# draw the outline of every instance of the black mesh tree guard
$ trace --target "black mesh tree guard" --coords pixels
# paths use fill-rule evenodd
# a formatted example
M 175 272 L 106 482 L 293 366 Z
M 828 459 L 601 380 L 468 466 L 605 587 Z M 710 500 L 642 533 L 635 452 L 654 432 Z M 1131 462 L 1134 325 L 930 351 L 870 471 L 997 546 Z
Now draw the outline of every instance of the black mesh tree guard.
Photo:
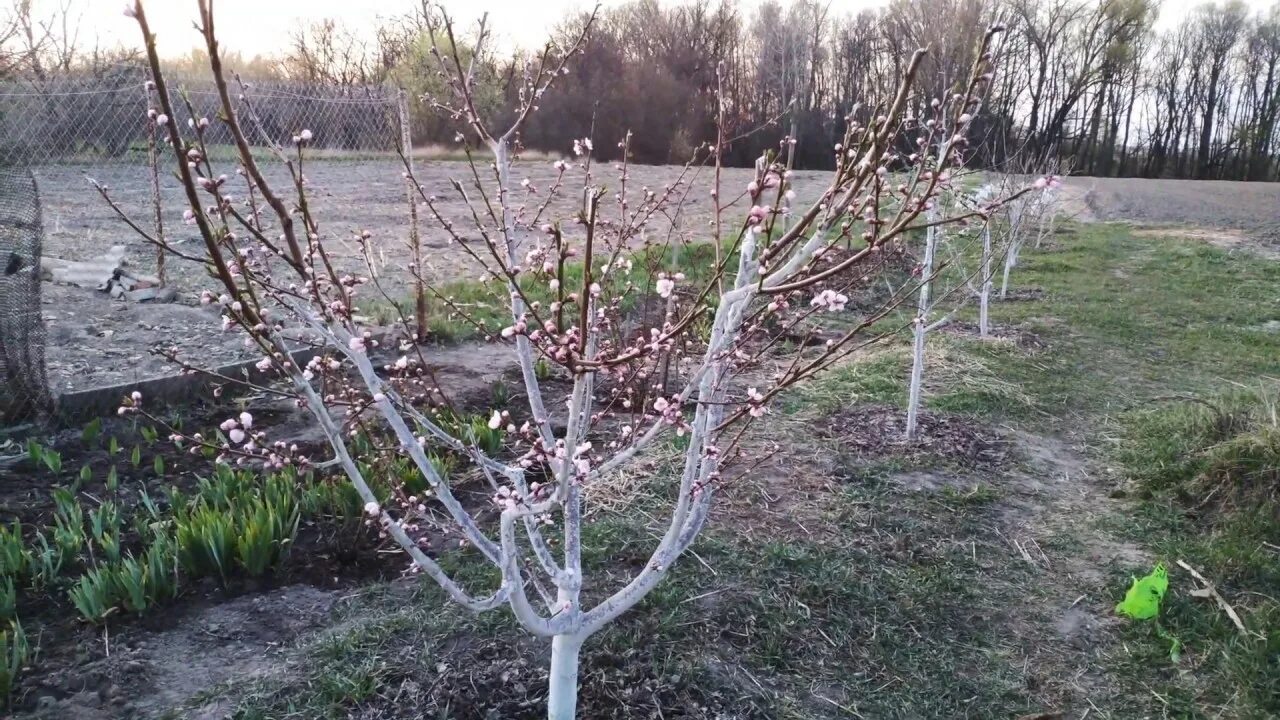
M 42 230 L 40 206 L 35 181 L 30 171 L 24 168 L 0 165 L 0 427 L 43 416 L 51 410 L 52 402 L 45 371 L 45 335 L 41 304 L 41 280 L 40 265 Z

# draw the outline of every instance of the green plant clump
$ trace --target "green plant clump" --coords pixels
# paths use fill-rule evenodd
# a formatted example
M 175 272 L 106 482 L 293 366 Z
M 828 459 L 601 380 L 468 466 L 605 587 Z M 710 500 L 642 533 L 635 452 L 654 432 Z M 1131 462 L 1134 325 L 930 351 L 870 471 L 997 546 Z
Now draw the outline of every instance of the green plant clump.
M 250 576 L 260 576 L 277 567 L 286 556 L 296 534 L 301 515 L 296 478 L 293 474 L 274 474 L 261 479 L 247 471 L 236 472 L 222 465 L 212 478 L 201 480 L 197 495 L 175 518 L 175 534 L 179 561 L 184 571 L 194 577 L 217 577 L 223 584 L 237 568 Z
M 18 675 L 29 660 L 30 648 L 27 637 L 20 623 L 15 620 L 10 622 L 8 630 L 0 630 L 0 697 L 4 697 L 6 706 L 10 706 L 12 693 Z

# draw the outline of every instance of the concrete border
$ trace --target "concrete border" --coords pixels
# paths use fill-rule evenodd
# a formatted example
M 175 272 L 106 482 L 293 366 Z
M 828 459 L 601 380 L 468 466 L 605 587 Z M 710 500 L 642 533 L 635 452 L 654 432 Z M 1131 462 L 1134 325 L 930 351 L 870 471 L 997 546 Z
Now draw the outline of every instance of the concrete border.
M 65 426 L 103 416 L 115 415 L 123 398 L 135 391 L 142 393 L 145 406 L 149 408 L 186 404 L 206 399 L 201 396 L 222 381 L 205 373 L 196 372 L 170 375 L 98 388 L 68 392 L 55 398 L 56 407 L 51 419 L 51 424 Z M 227 364 L 214 369 L 212 373 L 256 383 L 265 379 L 267 374 L 256 367 L 257 358 Z M 289 353 L 296 364 L 305 365 L 320 352 L 314 348 L 303 348 Z

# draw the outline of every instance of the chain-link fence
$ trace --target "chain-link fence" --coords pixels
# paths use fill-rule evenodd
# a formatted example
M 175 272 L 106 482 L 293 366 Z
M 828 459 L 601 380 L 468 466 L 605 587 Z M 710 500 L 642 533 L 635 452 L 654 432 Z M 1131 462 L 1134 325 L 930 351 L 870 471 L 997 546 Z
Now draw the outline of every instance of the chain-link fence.
M 157 250 L 131 231 L 92 187 L 90 179 L 106 186 L 113 201 L 140 226 L 161 233 L 171 243 L 199 255 L 197 230 L 184 224 L 185 195 L 175 176 L 172 151 L 156 141 L 148 110 L 156 104 L 144 69 L 124 66 L 98 76 L 0 84 L 0 166 L 30 169 L 44 213 L 43 248 L 34 251 L 33 266 L 49 266 L 112 265 L 119 257 L 132 286 L 164 285 L 163 291 L 125 294 L 107 277 L 96 283 L 73 272 L 44 269 L 45 283 L 24 284 L 28 298 L 0 297 L 0 310 L 8 319 L 16 306 L 32 309 L 45 326 L 49 386 L 55 394 L 134 382 L 174 373 L 173 365 L 149 352 L 156 345 L 171 347 L 209 367 L 247 359 L 239 339 L 221 333 L 216 315 L 196 302 L 199 291 L 211 286 L 202 265 L 178 259 L 159 260 Z M 380 234 L 393 254 L 414 235 L 400 154 L 409 118 L 403 94 L 390 87 L 328 87 L 286 82 L 233 82 L 231 92 L 242 113 L 244 127 L 270 183 L 288 198 L 294 184 L 275 154 L 278 148 L 292 149 L 292 137 L 306 129 L 312 134 L 304 170 L 309 195 L 325 207 L 329 235 L 340 240 L 364 229 Z M 248 198 L 246 180 L 235 175 L 236 155 L 231 135 L 219 121 L 219 95 L 209 79 L 167 78 L 179 124 L 211 119 L 205 138 L 214 169 L 231 177 L 229 193 Z M 39 392 L 4 378 L 0 398 Z M 337 260 L 353 272 L 364 270 L 364 259 L 353 251 Z M 15 339 L 6 336 L 3 352 L 13 357 Z M 33 331 L 25 342 L 37 342 L 41 335 Z M 0 250 L 12 241 L 0 236 Z
M 41 284 L 39 260 L 41 252 L 41 213 L 35 184 L 30 172 L 24 168 L 0 166 L 0 427 L 47 414 L 52 405 L 45 374 L 44 345 L 44 327 L 41 317 Z

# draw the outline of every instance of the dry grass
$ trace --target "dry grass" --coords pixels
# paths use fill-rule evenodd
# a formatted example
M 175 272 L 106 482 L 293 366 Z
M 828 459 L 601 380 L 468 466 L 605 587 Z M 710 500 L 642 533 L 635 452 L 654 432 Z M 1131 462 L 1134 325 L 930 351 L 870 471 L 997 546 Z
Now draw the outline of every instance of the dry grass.
M 1031 407 L 1036 400 L 1019 383 L 1001 375 L 998 359 L 1002 356 L 1024 353 L 1015 339 L 996 337 L 978 341 L 987 345 L 989 352 L 978 356 L 970 350 L 973 342 L 952 337 L 939 333 L 928 340 L 925 356 L 925 394 L 972 394 L 996 398 L 1010 404 Z

